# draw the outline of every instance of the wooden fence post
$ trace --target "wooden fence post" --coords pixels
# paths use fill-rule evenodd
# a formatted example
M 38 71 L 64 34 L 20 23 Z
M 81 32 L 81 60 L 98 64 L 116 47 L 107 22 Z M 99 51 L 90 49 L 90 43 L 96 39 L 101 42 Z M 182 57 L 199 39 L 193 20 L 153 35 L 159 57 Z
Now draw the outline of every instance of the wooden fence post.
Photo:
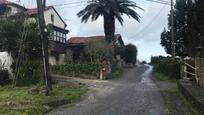
M 200 76 L 199 73 L 200 70 L 199 67 L 200 69 L 199 64 L 199 59 L 200 61 L 199 57 L 195 57 L 195 69 L 196 67 L 195 71 L 196 77 L 195 75 L 196 81 L 199 85 Z
M 204 87 L 204 58 L 196 57 L 195 61 L 196 73 L 195 71 L 196 75 L 196 79 L 197 83 L 201 86 Z
M 184 64 L 184 60 L 181 56 L 180 61 L 180 78 L 183 79 L 187 77 L 185 72 L 186 68 L 186 65 Z
M 204 89 L 204 58 L 200 58 L 200 73 L 201 81 L 201 85 Z

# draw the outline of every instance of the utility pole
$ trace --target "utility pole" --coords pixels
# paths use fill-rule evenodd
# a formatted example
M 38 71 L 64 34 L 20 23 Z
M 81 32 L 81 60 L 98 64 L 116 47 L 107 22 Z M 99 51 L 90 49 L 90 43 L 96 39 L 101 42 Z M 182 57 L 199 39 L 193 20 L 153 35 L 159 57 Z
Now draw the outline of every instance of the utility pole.
M 172 2 L 170 2 L 163 0 L 145 0 L 147 1 L 157 3 L 166 5 L 170 5 L 171 7 L 171 12 L 170 10 L 171 16 L 170 14 L 171 22 L 171 27 L 172 25 L 171 30 L 171 40 L 172 54 L 172 60 L 175 60 L 175 42 L 174 44 L 175 40 L 174 25 L 174 4 L 173 0 L 170 1 Z
M 49 66 L 48 63 L 48 49 L 47 42 L 48 44 L 47 40 L 48 41 L 46 32 L 45 31 L 45 22 L 44 15 L 45 1 L 47 0 L 43 0 L 44 2 L 43 4 L 42 0 L 37 0 L 38 17 L 38 21 L 39 33 L 41 38 L 42 44 L 42 51 L 43 63 L 44 77 L 46 88 L 46 92 L 45 92 L 47 96 L 50 94 L 50 90 L 52 89 L 51 83 L 51 79 L 49 75 L 48 66 Z
M 174 4 L 173 0 L 171 0 L 171 27 L 172 25 L 171 30 L 172 44 L 172 59 L 175 60 L 175 42 L 174 44 L 175 39 L 174 36 L 175 38 L 174 31 L 174 13 L 173 9 L 174 11 L 173 6 L 173 2 Z
M 43 0 L 43 6 L 45 9 L 46 5 L 46 0 Z

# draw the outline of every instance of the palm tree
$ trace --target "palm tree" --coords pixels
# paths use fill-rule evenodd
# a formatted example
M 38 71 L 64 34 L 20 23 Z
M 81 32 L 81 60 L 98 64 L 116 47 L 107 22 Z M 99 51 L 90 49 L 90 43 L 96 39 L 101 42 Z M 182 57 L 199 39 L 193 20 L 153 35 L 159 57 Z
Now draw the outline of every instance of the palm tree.
M 90 17 L 92 21 L 93 21 L 97 20 L 99 16 L 103 16 L 104 22 L 104 31 L 106 39 L 108 42 L 114 41 L 115 27 L 115 19 L 117 19 L 120 23 L 122 26 L 124 21 L 121 15 L 125 14 L 129 17 L 131 17 L 135 19 L 136 21 L 140 22 L 140 18 L 139 14 L 134 10 L 137 8 L 142 9 L 141 7 L 137 6 L 135 2 L 127 0 L 92 0 L 86 7 L 77 14 L 78 17 L 81 18 L 81 21 L 86 23 L 89 19 Z

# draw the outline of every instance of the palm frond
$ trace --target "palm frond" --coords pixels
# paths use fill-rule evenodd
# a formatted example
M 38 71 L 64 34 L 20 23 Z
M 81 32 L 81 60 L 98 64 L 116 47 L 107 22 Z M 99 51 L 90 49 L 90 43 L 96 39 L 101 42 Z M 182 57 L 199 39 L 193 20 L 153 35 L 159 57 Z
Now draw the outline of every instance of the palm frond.
M 122 26 L 124 21 L 121 15 L 125 14 L 129 17 L 131 17 L 140 22 L 140 18 L 139 14 L 135 11 L 135 9 L 139 9 L 144 10 L 141 7 L 137 6 L 138 5 L 134 2 L 129 0 L 97 0 L 92 2 L 88 5 L 76 15 L 81 18 L 81 21 L 86 23 L 89 19 L 90 17 L 92 21 L 93 21 L 97 20 L 100 15 L 104 16 L 105 15 L 114 15 L 115 18 L 119 21 Z

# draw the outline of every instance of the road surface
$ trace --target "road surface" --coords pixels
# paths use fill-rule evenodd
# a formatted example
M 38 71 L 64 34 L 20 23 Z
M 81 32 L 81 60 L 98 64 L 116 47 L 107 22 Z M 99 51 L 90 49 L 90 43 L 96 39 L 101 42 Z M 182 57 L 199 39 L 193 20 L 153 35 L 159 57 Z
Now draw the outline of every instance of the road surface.
M 108 81 L 86 81 L 86 85 L 88 83 L 91 90 L 83 100 L 75 105 L 74 107 L 66 108 L 59 108 L 48 113 L 48 115 L 165 115 L 165 107 L 163 98 L 159 90 L 153 80 L 151 79 L 152 75 L 152 67 L 147 65 L 139 65 L 141 66 L 127 70 L 126 71 L 122 76 L 122 77 L 112 80 Z

